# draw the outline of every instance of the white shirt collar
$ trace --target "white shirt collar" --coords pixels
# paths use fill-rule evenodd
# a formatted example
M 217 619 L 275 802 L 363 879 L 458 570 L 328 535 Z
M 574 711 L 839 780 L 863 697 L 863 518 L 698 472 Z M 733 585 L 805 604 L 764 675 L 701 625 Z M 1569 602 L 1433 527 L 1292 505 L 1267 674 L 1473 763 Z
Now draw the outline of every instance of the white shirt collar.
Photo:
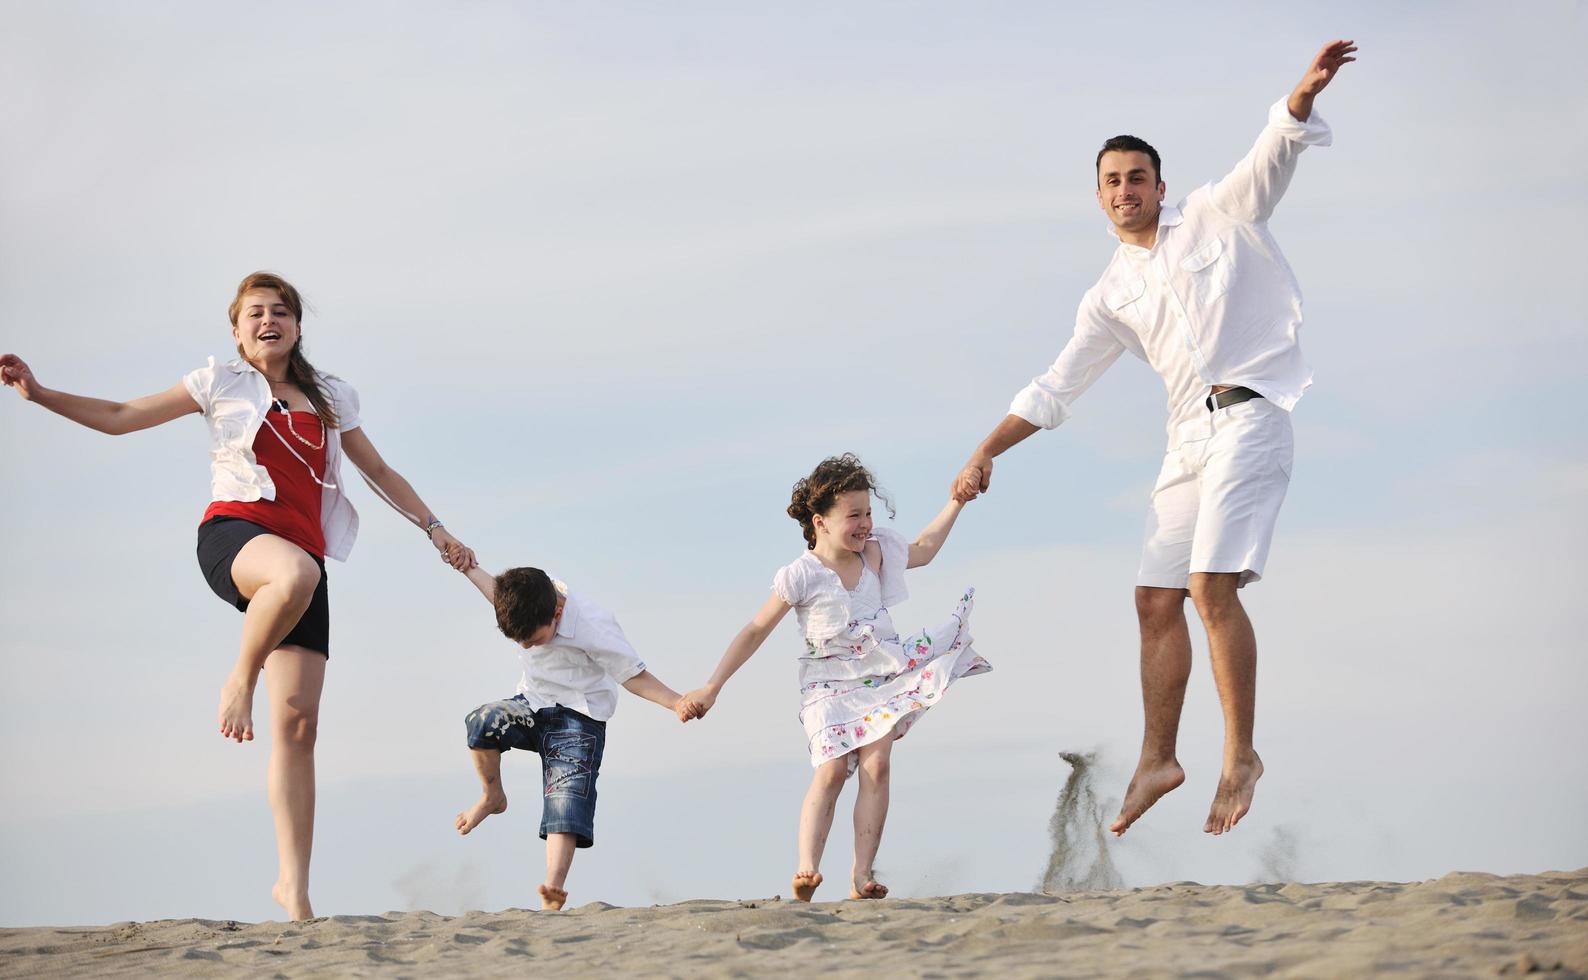
M 1160 215 L 1159 228 L 1179 225 L 1184 219 L 1179 207 L 1164 205 L 1160 209 Z M 1117 228 L 1109 221 L 1106 226 L 1106 231 L 1109 236 L 1118 240 Z M 1130 246 L 1136 248 L 1140 246 Z
M 554 582 L 564 601 L 563 610 L 554 634 L 571 640 L 574 638 L 578 623 L 578 614 L 576 604 L 572 596 L 568 594 L 566 585 L 560 582 Z

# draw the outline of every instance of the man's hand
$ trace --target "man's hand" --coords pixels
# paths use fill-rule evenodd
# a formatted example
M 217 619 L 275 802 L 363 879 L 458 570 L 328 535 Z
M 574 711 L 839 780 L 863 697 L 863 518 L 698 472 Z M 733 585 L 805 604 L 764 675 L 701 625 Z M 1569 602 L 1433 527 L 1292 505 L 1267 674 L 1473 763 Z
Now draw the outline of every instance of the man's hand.
M 962 503 L 969 502 L 988 490 L 993 463 L 991 458 L 983 457 L 973 457 L 960 472 L 951 485 L 951 497 Z
M 1287 103 L 1290 114 L 1299 121 L 1305 122 L 1310 118 L 1314 98 L 1328 85 L 1341 67 L 1356 60 L 1352 55 L 1358 50 L 1352 40 L 1334 40 L 1325 45 L 1313 59 L 1302 79 L 1293 91 Z
M 14 388 L 23 399 L 32 401 L 40 386 L 36 381 L 30 368 L 20 357 L 10 353 L 0 356 L 0 383 Z

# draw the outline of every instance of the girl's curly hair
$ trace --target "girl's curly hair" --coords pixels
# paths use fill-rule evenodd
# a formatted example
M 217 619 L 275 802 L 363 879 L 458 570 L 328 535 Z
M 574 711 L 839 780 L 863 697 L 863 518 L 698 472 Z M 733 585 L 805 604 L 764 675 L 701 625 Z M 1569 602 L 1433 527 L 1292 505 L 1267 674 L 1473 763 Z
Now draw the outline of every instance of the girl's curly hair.
M 794 483 L 787 514 L 801 525 L 808 549 L 814 549 L 816 541 L 813 519 L 814 515 L 827 513 L 841 494 L 852 491 L 866 491 L 874 494 L 886 505 L 890 519 L 894 514 L 894 506 L 887 494 L 878 487 L 874 478 L 854 454 L 846 453 L 823 460 L 808 476 Z

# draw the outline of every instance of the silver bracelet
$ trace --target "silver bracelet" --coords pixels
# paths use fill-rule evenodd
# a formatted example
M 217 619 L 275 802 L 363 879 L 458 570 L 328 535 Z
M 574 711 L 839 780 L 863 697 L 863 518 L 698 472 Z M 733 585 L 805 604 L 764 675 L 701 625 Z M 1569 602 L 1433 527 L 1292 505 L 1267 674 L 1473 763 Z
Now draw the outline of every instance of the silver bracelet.
M 433 533 L 435 529 L 444 527 L 443 523 L 437 519 L 425 526 L 424 530 L 428 537 L 433 540 Z

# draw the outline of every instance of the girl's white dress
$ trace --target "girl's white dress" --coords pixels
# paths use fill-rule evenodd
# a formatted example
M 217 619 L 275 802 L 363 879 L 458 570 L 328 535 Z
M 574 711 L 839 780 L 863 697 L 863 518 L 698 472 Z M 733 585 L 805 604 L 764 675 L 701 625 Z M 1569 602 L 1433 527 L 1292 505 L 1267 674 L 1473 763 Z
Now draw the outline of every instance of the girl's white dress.
M 846 590 L 837 574 L 808 551 L 775 574 L 772 590 L 796 610 L 806 641 L 806 652 L 800 661 L 801 716 L 813 767 L 847 755 L 849 773 L 859 764 L 855 749 L 885 737 L 898 738 L 961 677 L 988 672 L 992 667 L 972 649 L 967 625 L 975 590 L 967 590 L 948 623 L 901 639 L 893 625 L 888 607 L 908 597 L 904 582 L 909 542 L 891 529 L 876 528 L 870 537 L 880 545 L 881 567 L 873 569 L 868 558 L 856 590 Z

